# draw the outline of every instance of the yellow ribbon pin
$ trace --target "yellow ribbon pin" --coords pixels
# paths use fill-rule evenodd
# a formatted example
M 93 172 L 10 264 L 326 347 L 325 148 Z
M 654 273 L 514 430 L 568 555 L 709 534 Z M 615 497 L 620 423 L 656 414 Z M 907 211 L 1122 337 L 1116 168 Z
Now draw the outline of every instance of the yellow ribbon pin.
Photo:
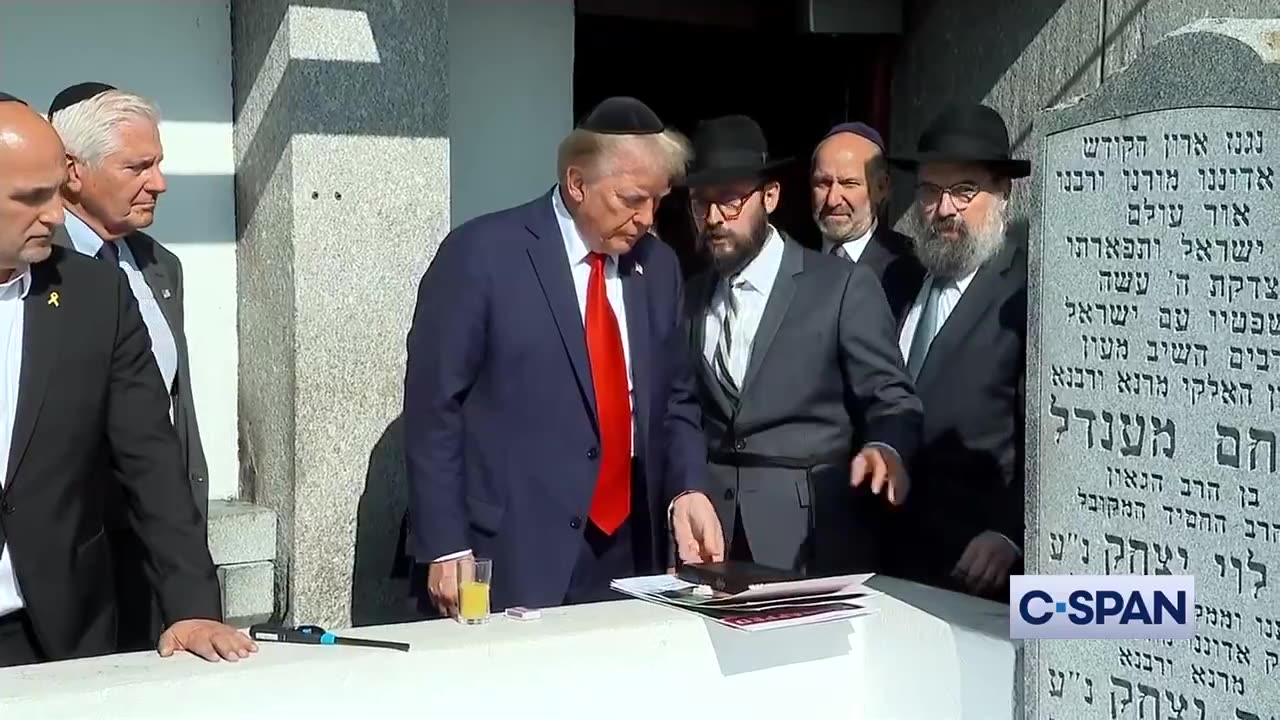
M 59 304 L 59 295 L 56 291 L 50 293 L 48 300 L 48 304 L 58 308 Z

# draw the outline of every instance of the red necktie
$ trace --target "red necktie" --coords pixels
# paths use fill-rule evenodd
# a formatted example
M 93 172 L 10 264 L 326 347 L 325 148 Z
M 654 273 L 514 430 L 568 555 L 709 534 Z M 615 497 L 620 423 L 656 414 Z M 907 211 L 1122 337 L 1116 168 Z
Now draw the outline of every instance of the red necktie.
M 586 339 L 595 394 L 601 442 L 600 465 L 589 517 L 598 528 L 608 535 L 612 535 L 630 514 L 631 437 L 631 412 L 626 363 L 619 324 L 607 297 L 604 270 L 607 256 L 597 253 L 590 253 L 591 272 L 588 286 L 585 316 Z

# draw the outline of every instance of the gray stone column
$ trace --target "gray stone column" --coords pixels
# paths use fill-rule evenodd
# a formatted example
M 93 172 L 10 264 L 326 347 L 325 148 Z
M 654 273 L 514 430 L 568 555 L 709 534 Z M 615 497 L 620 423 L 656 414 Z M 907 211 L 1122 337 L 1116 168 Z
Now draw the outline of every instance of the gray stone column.
M 404 495 L 397 432 L 402 396 L 405 338 L 414 305 L 417 282 L 449 224 L 447 0 L 325 0 L 323 8 L 277 0 L 232 0 L 235 122 L 242 496 L 278 512 L 276 613 L 291 621 L 342 627 L 350 625 L 353 590 L 388 610 L 402 607 L 405 585 L 389 577 Z

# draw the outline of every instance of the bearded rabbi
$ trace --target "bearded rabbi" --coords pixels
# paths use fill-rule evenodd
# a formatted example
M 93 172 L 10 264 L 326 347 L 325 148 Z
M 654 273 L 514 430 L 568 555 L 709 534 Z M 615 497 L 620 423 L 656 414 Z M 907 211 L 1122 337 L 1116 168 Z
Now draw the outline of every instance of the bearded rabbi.
M 954 105 L 942 111 L 919 138 L 916 155 L 890 159 L 894 165 L 914 173 L 914 201 L 905 218 L 905 228 L 926 275 L 899 321 L 899 346 L 925 410 L 924 437 L 912 469 L 913 491 L 902 518 L 898 574 L 932 584 L 1006 602 L 1008 576 L 1021 572 L 1024 537 L 1024 421 L 1027 273 L 1025 243 L 1008 237 L 1008 207 L 1015 180 L 1029 176 L 1029 162 L 1011 158 L 1008 127 L 997 111 L 982 105 Z
M 728 558 L 817 575 L 884 571 L 888 523 L 910 494 L 909 462 L 919 441 L 923 413 L 897 349 L 894 318 L 876 274 L 866 266 L 804 248 L 770 223 L 769 216 L 777 207 L 782 189 L 777 174 L 790 159 L 771 159 L 762 128 L 748 116 L 732 115 L 704 121 L 693 140 L 695 161 L 687 177 L 693 221 L 712 260 L 712 268 L 691 280 L 688 293 L 690 341 L 709 459 L 710 493 L 729 545 Z

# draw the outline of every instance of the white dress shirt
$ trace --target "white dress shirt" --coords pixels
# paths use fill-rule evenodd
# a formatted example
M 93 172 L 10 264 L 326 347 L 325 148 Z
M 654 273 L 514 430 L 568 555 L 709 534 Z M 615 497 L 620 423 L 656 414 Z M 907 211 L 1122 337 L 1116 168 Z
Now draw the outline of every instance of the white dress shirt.
M 878 218 L 873 218 L 873 222 L 867 231 L 857 238 L 842 243 L 843 250 L 848 256 L 851 261 L 857 262 L 866 249 L 878 226 Z M 824 239 L 823 244 L 823 252 L 830 254 L 835 244 Z
M 732 357 L 727 359 L 731 370 L 740 388 L 750 359 L 756 333 L 782 261 L 784 242 L 774 227 L 770 224 L 765 242 L 760 251 L 731 281 L 720 283 L 705 318 L 704 355 L 711 366 L 715 367 L 714 355 L 720 340 L 730 292 L 735 295 L 737 311 L 732 328 Z
M 161 372 L 166 388 L 172 391 L 176 377 L 178 353 L 174 336 L 160 308 L 127 243 L 122 240 L 115 242 L 119 257 L 119 266 L 125 274 L 151 339 L 152 352 Z M 75 249 L 82 254 L 95 257 L 105 243 L 93 229 L 68 210 L 65 214 L 65 228 Z M 170 419 L 173 420 L 174 409 L 170 403 Z
M 900 336 L 900 349 L 905 363 L 909 361 L 912 345 L 924 306 L 935 283 L 942 283 L 941 293 L 935 325 L 929 336 L 935 340 L 947 320 L 961 300 L 964 293 L 970 285 L 977 272 L 976 269 L 965 276 L 954 280 L 940 280 L 931 275 L 927 276 L 904 321 Z M 1020 544 L 1000 533 L 996 533 L 1008 541 L 1020 556 L 1022 552 Z
M 24 304 L 31 282 L 30 269 L 25 268 L 0 285 L 0 357 L 4 361 L 3 371 L 0 375 L 0 490 L 2 490 L 7 476 L 20 382 L 23 350 Z M 25 602 L 18 584 L 8 544 L 0 549 L 0 617 L 25 607 Z
M 566 252 L 565 256 L 573 277 L 584 331 L 588 288 L 591 272 L 591 266 L 588 260 L 591 250 L 581 235 L 561 196 L 560 188 L 558 184 L 551 192 L 554 212 Z M 621 335 L 627 372 L 632 412 L 632 434 L 631 451 L 633 458 L 636 454 L 635 397 L 634 380 L 622 281 L 618 273 L 618 258 L 609 255 L 605 263 L 605 277 L 606 295 L 616 317 Z M 436 562 L 451 560 L 467 556 L 471 551 L 465 550 L 436 558 Z

